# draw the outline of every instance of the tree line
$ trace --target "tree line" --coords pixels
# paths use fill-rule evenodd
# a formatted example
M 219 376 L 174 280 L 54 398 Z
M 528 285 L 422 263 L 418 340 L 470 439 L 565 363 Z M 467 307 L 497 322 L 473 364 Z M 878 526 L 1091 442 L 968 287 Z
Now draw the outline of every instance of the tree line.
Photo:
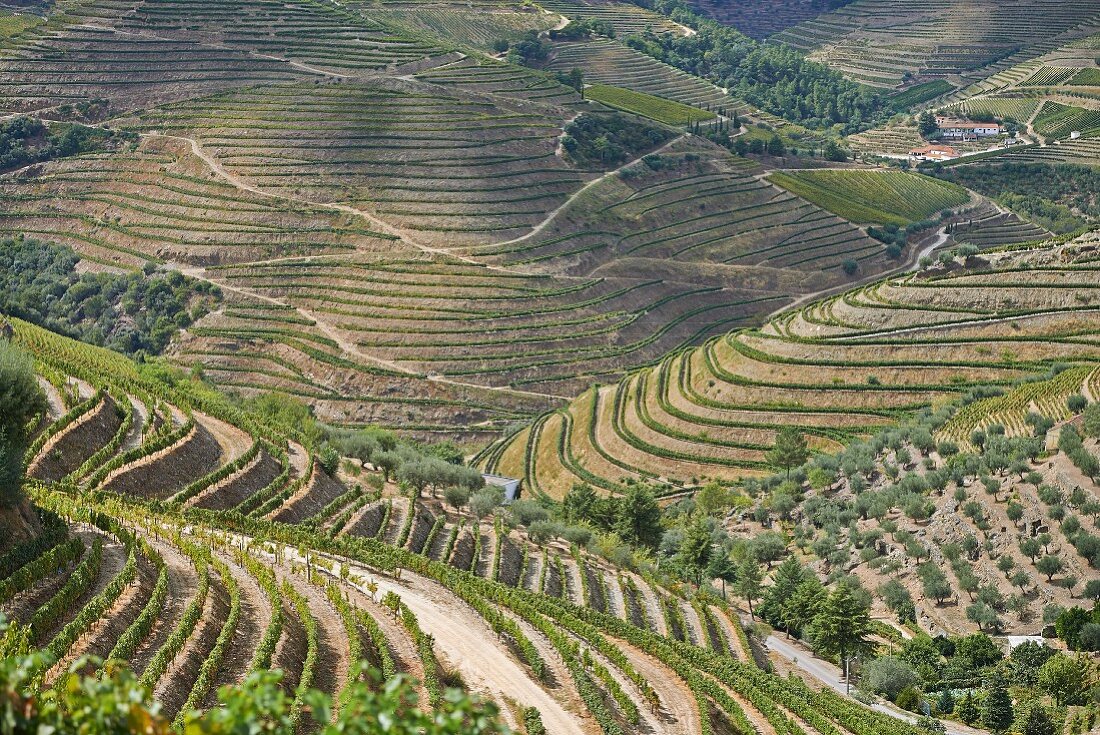
M 809 60 L 798 50 L 782 44 L 756 42 L 735 29 L 697 15 L 684 0 L 634 0 L 635 4 L 655 10 L 697 31 L 694 35 L 656 34 L 649 30 L 625 38 L 627 45 L 673 66 L 701 77 L 729 90 L 729 95 L 745 100 L 765 111 L 812 128 L 822 129 L 836 126 L 841 133 L 848 134 L 869 128 L 885 114 L 886 105 L 883 97 L 871 88 L 851 81 L 826 65 Z
M 0 240 L 0 311 L 76 339 L 131 355 L 161 353 L 179 329 L 187 327 L 207 313 L 220 299 L 220 291 L 211 284 L 186 277 L 175 271 L 160 271 L 150 264 L 143 272 L 126 273 L 104 272 L 77 272 L 80 257 L 69 247 L 21 237 Z

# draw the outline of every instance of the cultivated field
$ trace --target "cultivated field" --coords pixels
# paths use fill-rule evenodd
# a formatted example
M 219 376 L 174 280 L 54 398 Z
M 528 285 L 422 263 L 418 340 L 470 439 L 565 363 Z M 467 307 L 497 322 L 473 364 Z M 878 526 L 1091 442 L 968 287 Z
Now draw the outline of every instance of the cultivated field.
M 0 215 L 0 231 L 62 241 L 99 269 L 166 266 L 221 285 L 227 305 L 182 333 L 171 359 L 189 370 L 198 365 L 215 384 L 248 395 L 275 388 L 309 400 L 326 420 L 349 425 L 375 423 L 420 436 L 447 436 L 471 443 L 489 441 L 512 422 L 561 404 L 587 388 L 726 330 L 754 323 L 803 293 L 847 281 L 840 264 L 854 258 L 865 275 L 893 267 L 882 246 L 849 223 L 760 179 L 765 171 L 697 138 L 681 136 L 650 160 L 597 168 L 574 163 L 561 146 L 565 127 L 582 112 L 607 110 L 543 73 L 440 44 L 438 34 L 485 43 L 494 34 L 439 26 L 426 40 L 404 25 L 385 26 L 385 12 L 465 18 L 444 5 L 358 3 L 337 8 L 311 0 L 243 0 L 232 8 L 176 0 L 83 4 L 37 28 L 5 53 L 8 110 L 39 109 L 43 115 L 106 123 L 133 136 L 126 149 L 31 164 L 0 177 L 0 192 L 12 204 Z M 599 68 L 620 85 L 606 100 L 673 126 L 737 106 L 721 90 L 609 40 L 560 45 L 554 65 Z M 513 5 L 479 4 L 466 20 L 519 12 Z M 567 60 L 574 49 L 599 58 Z
M 402 672 L 419 679 L 420 707 L 434 708 L 454 682 L 499 704 L 505 721 L 516 727 L 533 712 L 552 733 L 622 733 L 641 726 L 659 734 L 790 729 L 795 721 L 814 723 L 814 731 L 911 735 L 906 723 L 758 668 L 736 610 L 719 599 L 694 598 L 557 542 L 535 545 L 497 520 L 473 518 L 428 497 L 412 502 L 368 468 L 354 488 L 329 475 L 293 436 L 212 396 L 147 379 L 126 359 L 17 323 L 15 341 L 35 354 L 44 383 L 58 398 L 31 449 L 32 494 L 43 509 L 44 534 L 1 556 L 0 605 L 64 666 L 86 653 L 127 661 L 160 701 L 167 717 L 213 704 L 215 689 L 268 667 L 285 670 L 284 689 L 294 703 L 291 726 L 308 729 L 302 695 L 309 686 L 336 696 L 349 685 L 362 658 L 389 675 Z M 52 474 L 38 468 L 49 457 L 67 458 Z M 58 679 L 60 666 L 40 671 L 45 683 Z M 100 490 L 78 501 L 65 490 Z M 111 422 L 92 420 L 99 414 L 119 417 Z
M 821 170 L 811 171 L 779 172 L 771 175 L 769 180 L 814 203 L 854 222 L 904 225 L 931 218 L 942 211 L 967 204 L 972 196 L 963 188 L 920 175 L 894 171 L 865 171 Z
M 1048 52 L 1066 42 L 1090 34 L 1100 10 L 1096 2 L 1070 4 L 1049 0 L 1045 2 L 981 2 L 961 4 L 944 1 L 928 2 L 894 2 L 890 0 L 858 0 L 839 9 L 804 22 L 775 35 L 775 39 L 809 52 L 812 57 L 838 69 L 854 80 L 877 87 L 897 88 L 910 79 L 946 78 L 960 84 L 980 80 L 999 71 Z
M 922 408 L 958 398 L 973 387 L 1005 385 L 1047 372 L 1052 362 L 1071 361 L 1094 367 L 1100 356 L 1082 333 L 1082 311 L 1097 306 L 1095 237 L 1087 236 L 1069 245 L 990 256 L 982 260 L 891 278 L 784 313 L 759 329 L 746 330 L 711 339 L 703 346 L 670 354 L 656 366 L 636 372 L 616 384 L 594 389 L 565 408 L 549 414 L 484 455 L 487 467 L 525 479 L 530 487 L 558 498 L 578 481 L 615 493 L 624 478 L 645 477 L 665 484 L 669 493 L 705 482 L 707 478 L 733 479 L 768 472 L 766 456 L 779 427 L 797 426 L 813 447 L 830 450 Z M 1000 421 L 1012 435 L 1025 429 L 1026 404 L 1015 403 L 1007 414 L 980 413 L 949 435 L 966 437 L 974 427 Z M 1082 380 L 1088 371 L 1071 373 Z

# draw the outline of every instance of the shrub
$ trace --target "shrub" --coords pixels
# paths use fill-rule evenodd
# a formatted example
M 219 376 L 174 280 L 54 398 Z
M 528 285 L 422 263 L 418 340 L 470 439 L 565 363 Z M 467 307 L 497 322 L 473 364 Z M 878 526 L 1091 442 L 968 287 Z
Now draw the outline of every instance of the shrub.
M 563 532 L 563 527 L 558 522 L 547 520 L 538 520 L 531 523 L 528 529 L 528 536 L 532 542 L 541 545 L 554 538 L 561 536 Z
M 510 514 L 516 523 L 523 526 L 530 526 L 533 522 L 547 520 L 549 517 L 549 512 L 541 505 L 537 502 L 532 500 L 517 500 L 510 507 Z
M 477 492 L 470 497 L 469 504 L 470 510 L 473 515 L 479 519 L 483 518 L 491 514 L 494 510 L 500 506 L 503 501 L 503 492 L 498 488 L 494 487 L 492 488 L 486 488 Z
M 910 686 L 902 690 L 896 697 L 895 702 L 900 708 L 908 711 L 915 712 L 919 710 L 922 700 L 920 692 L 914 687 Z
M 909 663 L 895 656 L 884 656 L 867 663 L 863 668 L 860 683 L 861 688 L 885 697 L 891 700 L 898 698 L 901 692 L 916 685 L 919 680 L 917 672 Z
M 447 503 L 457 511 L 468 503 L 470 499 L 470 492 L 467 488 L 459 486 L 452 486 L 444 489 L 444 497 Z
M 581 526 L 568 526 L 562 531 L 561 536 L 570 543 L 582 547 L 586 547 L 591 541 L 592 537 L 592 533 L 591 529 Z

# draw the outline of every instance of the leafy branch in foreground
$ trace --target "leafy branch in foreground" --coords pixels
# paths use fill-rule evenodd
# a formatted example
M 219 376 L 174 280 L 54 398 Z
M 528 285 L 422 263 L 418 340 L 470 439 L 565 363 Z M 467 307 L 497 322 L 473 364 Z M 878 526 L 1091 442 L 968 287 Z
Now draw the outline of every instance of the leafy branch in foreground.
M 0 722 L 4 722 L 4 732 L 97 735 L 167 735 L 172 731 L 158 704 L 150 699 L 149 692 L 127 668 L 109 664 L 100 676 L 81 676 L 91 662 L 98 670 L 100 661 L 81 658 L 52 689 L 31 694 L 34 673 L 48 663 L 42 653 L 0 659 Z M 377 672 L 360 669 L 350 683 L 338 716 L 333 716 L 333 701 L 328 695 L 312 689 L 303 696 L 322 735 L 500 735 L 509 731 L 499 723 L 495 706 L 471 697 L 458 690 L 448 690 L 433 712 L 424 712 L 417 708 L 416 682 L 404 676 L 395 676 L 380 684 Z M 221 706 L 205 712 L 190 710 L 181 717 L 185 735 L 227 735 L 241 733 L 294 735 L 294 699 L 282 691 L 280 671 L 255 671 L 241 685 L 222 687 L 217 695 Z

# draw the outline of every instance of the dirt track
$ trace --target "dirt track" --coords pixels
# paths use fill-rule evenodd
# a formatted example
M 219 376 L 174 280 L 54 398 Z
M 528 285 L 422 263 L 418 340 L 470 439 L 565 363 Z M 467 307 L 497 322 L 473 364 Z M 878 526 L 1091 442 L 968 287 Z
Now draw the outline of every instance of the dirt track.
M 653 657 L 633 647 L 625 641 L 612 639 L 638 672 L 647 679 L 660 699 L 662 720 L 666 724 L 662 731 L 668 735 L 696 735 L 701 732 L 702 724 L 695 697 L 682 679 L 670 669 Z

